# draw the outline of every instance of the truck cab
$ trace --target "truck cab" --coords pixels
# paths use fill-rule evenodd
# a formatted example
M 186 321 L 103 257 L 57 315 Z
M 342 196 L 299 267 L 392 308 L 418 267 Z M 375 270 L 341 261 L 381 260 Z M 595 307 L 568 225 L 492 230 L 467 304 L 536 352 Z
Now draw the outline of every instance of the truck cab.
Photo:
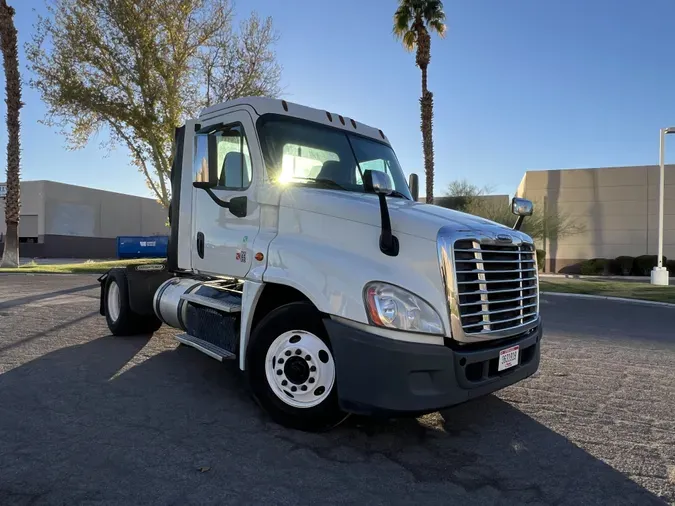
M 538 368 L 542 333 L 535 248 L 532 238 L 516 229 L 533 210 L 530 202 L 515 198 L 511 206 L 519 221 L 514 229 L 468 214 L 417 202 L 416 175 L 408 183 L 384 132 L 337 114 L 276 99 L 244 98 L 209 107 L 177 129 L 171 181 L 170 236 L 167 262 L 115 269 L 101 277 L 101 310 L 114 336 L 153 332 L 163 323 L 180 330 L 177 340 L 219 360 L 234 360 L 247 377 L 253 396 L 277 423 L 307 431 L 333 427 L 351 413 L 392 416 L 424 414 L 487 394 L 531 376 Z

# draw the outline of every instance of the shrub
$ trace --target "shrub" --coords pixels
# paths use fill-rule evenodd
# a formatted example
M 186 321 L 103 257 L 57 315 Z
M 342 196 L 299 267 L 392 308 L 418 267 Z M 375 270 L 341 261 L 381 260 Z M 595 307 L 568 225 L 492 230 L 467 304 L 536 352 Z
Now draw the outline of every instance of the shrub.
M 639 276 L 649 276 L 654 267 L 656 267 L 658 263 L 657 256 L 655 255 L 643 255 L 635 258 L 633 266 L 633 274 Z M 667 260 L 664 256 L 664 260 L 667 265 Z
M 675 260 L 667 260 L 666 262 L 666 266 L 669 272 L 670 276 L 675 276 Z
M 543 271 L 545 266 L 545 262 L 546 254 L 545 250 L 536 249 L 536 254 L 538 269 L 539 271 Z
M 605 270 L 603 274 L 608 275 L 616 276 L 618 275 L 622 275 L 623 273 L 622 267 L 616 259 L 608 259 L 606 263 Z
M 598 258 L 587 260 L 582 262 L 580 268 L 582 275 L 599 275 L 604 274 L 607 266 L 607 259 Z
M 626 276 L 630 275 L 633 269 L 635 258 L 630 256 L 620 256 L 615 259 L 615 261 L 618 265 L 618 270 L 619 270 L 618 274 Z

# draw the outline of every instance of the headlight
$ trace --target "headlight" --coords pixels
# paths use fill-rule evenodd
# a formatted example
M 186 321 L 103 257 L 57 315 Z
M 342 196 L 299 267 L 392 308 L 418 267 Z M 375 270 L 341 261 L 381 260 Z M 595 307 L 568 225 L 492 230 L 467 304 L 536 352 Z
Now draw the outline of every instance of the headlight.
M 443 326 L 440 316 L 428 303 L 404 289 L 382 282 L 373 282 L 366 285 L 364 293 L 366 307 L 370 322 L 377 326 L 412 332 L 443 334 Z

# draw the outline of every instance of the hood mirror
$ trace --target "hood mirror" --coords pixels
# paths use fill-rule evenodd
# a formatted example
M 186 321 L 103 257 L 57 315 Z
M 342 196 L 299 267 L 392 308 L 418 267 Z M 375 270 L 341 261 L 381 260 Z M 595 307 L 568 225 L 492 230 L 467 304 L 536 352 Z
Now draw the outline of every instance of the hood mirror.
M 392 229 L 386 196 L 393 192 L 393 187 L 391 178 L 384 172 L 380 171 L 366 170 L 363 174 L 363 182 L 365 191 L 369 193 L 374 193 L 378 196 L 381 215 L 381 232 L 379 244 L 381 252 L 389 256 L 397 256 L 399 252 L 399 242 L 396 236 L 393 235 Z
M 363 182 L 365 191 L 371 193 L 375 193 L 379 195 L 390 195 L 393 190 L 393 185 L 390 176 L 383 171 L 367 170 L 363 174 Z
M 511 207 L 512 213 L 518 217 L 516 222 L 513 228 L 515 230 L 520 230 L 525 217 L 532 215 L 534 210 L 533 203 L 529 200 L 521 198 L 514 197 L 511 203 Z
M 529 200 L 521 198 L 513 197 L 511 205 L 512 209 L 512 213 L 518 216 L 531 216 L 533 213 L 533 203 Z

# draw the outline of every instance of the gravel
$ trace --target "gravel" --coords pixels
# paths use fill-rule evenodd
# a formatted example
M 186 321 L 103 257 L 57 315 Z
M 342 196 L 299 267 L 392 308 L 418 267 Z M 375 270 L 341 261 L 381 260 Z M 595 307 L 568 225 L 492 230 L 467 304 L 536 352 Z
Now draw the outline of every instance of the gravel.
M 104 319 L 99 315 L 96 276 L 0 275 L 0 504 L 409 504 L 415 502 L 430 504 L 675 504 L 675 317 L 672 309 L 613 302 L 542 296 L 541 305 L 545 328 L 541 369 L 535 376 L 496 394 L 417 419 L 378 421 L 353 417 L 332 432 L 314 435 L 287 430 L 272 423 L 250 399 L 235 363 L 221 364 L 188 347 L 177 346 L 174 330 L 164 327 L 152 337 L 116 338 L 109 336 Z

